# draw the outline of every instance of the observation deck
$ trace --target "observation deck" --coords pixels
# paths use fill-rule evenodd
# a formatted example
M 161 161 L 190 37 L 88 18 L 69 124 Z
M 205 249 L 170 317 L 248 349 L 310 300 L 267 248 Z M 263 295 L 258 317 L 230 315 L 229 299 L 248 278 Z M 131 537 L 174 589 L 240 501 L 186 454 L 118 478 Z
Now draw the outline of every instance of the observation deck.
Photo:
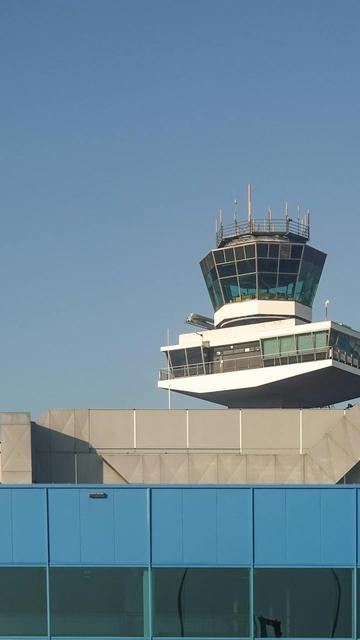
M 262 219 L 258 219 L 252 218 L 245 222 L 239 222 L 235 220 L 232 224 L 224 225 L 222 222 L 216 232 L 216 247 L 220 248 L 232 243 L 235 241 L 237 243 L 243 239 L 245 240 L 253 236 L 257 237 L 262 236 L 288 239 L 289 241 L 306 243 L 310 238 L 310 234 L 309 213 L 302 220 L 295 221 L 288 217 L 284 219 L 273 219 L 269 217 Z

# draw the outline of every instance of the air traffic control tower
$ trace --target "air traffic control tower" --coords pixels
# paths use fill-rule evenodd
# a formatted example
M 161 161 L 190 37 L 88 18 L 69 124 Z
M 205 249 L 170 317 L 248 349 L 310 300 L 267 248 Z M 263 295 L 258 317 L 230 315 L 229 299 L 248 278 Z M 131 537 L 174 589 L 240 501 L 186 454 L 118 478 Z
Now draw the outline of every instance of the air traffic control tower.
M 214 310 L 214 320 L 192 313 L 186 321 L 201 327 L 196 331 L 180 335 L 178 344 L 161 347 L 168 359 L 168 366 L 160 371 L 158 387 L 234 408 L 299 408 L 322 407 L 360 397 L 360 333 L 343 324 L 330 321 L 312 322 L 312 305 L 326 257 L 324 253 L 308 244 L 310 236 L 310 216 L 307 212 L 302 219 L 298 211 L 295 220 L 289 216 L 287 205 L 283 219 L 274 219 L 270 210 L 264 219 L 255 219 L 252 214 L 251 189 L 249 184 L 247 221 L 241 223 L 235 216 L 232 225 L 224 226 L 221 216 L 217 224 L 216 245 L 201 261 L 201 268 Z

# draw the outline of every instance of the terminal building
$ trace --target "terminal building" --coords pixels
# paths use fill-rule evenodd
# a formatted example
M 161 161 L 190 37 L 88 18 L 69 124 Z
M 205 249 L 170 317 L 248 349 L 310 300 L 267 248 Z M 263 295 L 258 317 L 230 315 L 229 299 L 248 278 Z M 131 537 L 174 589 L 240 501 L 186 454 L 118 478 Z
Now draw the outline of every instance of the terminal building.
M 240 640 L 269 637 L 360 639 L 360 405 L 353 402 L 360 395 L 359 358 L 359 332 L 333 321 L 312 322 L 311 309 L 326 255 L 309 246 L 309 216 L 293 222 L 287 212 L 283 220 L 274 220 L 270 212 L 263 221 L 253 218 L 250 191 L 246 221 L 226 226 L 219 222 L 215 247 L 200 263 L 214 308 L 214 319 L 191 313 L 188 321 L 200 330 L 180 335 L 178 344 L 163 347 L 168 365 L 160 373 L 159 388 L 212 401 L 224 407 L 204 409 L 49 409 L 34 420 L 28 413 L 0 413 L 0 638 L 119 639 L 236 638 Z M 347 403 L 346 409 L 331 406 L 341 401 Z

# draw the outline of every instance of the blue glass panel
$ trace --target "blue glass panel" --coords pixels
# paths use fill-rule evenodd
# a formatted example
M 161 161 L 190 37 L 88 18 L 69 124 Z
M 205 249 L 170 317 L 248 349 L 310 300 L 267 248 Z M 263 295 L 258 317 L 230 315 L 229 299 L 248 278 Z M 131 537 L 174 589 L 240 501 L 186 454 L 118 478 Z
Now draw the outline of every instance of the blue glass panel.
M 0 563 L 12 563 L 12 532 L 11 509 L 11 494 L 12 490 L 1 487 L 0 494 Z
M 286 489 L 286 520 L 287 536 L 286 540 L 287 560 L 288 564 L 321 564 L 321 490 L 317 489 L 296 489 Z
M 115 524 L 115 562 L 125 564 L 146 564 L 149 559 L 149 549 L 148 542 L 149 538 L 147 504 L 147 493 L 145 489 L 114 489 L 114 496 Z
M 252 502 L 250 489 L 232 489 L 219 489 L 217 492 L 217 559 L 220 564 L 242 564 L 247 565 L 251 564 L 252 554 Z
M 76 489 L 59 489 L 48 489 L 49 521 L 50 547 L 50 562 L 57 564 L 79 564 L 81 559 L 80 550 L 80 524 L 79 501 L 79 491 Z
M 152 562 L 155 564 L 178 564 L 182 562 L 182 489 L 158 489 L 152 489 L 151 496 L 152 522 Z
M 81 539 L 81 558 L 83 563 L 88 564 L 113 564 L 115 559 L 114 538 L 114 511 L 113 490 L 105 490 L 106 498 L 96 499 L 91 498 L 91 493 L 96 493 L 98 490 L 84 489 L 80 489 L 80 517 Z
M 32 487 L 28 489 L 22 489 L 18 488 L 12 490 L 12 513 L 13 535 L 13 559 L 14 563 L 46 563 L 48 554 L 47 543 L 46 490 Z
M 285 489 L 260 489 L 254 488 L 254 552 L 255 564 L 260 565 L 281 565 L 286 563 L 286 556 L 285 501 Z
M 183 560 L 184 564 L 216 564 L 217 560 L 216 521 L 216 489 L 193 489 L 183 489 Z
M 355 492 L 351 489 L 346 489 L 336 490 L 323 488 L 321 491 L 321 559 L 323 564 L 332 566 L 339 565 L 350 565 L 354 564 L 356 557 L 356 515 Z

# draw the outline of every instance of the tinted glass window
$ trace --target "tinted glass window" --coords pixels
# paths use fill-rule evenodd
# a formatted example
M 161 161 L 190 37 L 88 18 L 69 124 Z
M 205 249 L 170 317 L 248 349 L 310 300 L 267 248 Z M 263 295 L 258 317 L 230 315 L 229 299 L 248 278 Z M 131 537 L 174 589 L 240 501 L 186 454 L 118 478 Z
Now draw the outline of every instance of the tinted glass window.
M 280 244 L 280 258 L 282 258 L 286 259 L 290 258 L 291 246 L 290 244 Z
M 145 570 L 141 568 L 108 568 L 52 567 L 50 571 L 51 619 L 51 635 L 58 636 L 125 636 L 129 637 L 145 635 L 144 620 L 144 592 L 147 582 L 144 578 Z
M 251 258 L 255 257 L 255 244 L 251 244 L 249 245 L 245 245 L 245 248 L 246 258 Z
M 218 637 L 222 638 L 233 637 L 249 637 L 249 573 L 247 569 L 219 569 L 186 568 L 176 569 L 154 569 L 152 573 L 153 577 L 153 635 L 159 637 Z
M 279 252 L 279 245 L 275 244 L 270 244 L 269 247 L 269 257 L 276 258 L 278 258 Z
M 245 254 L 244 247 L 242 246 L 238 246 L 240 247 L 235 247 L 235 255 L 237 260 L 241 260 L 245 259 Z
M 233 248 L 229 248 L 231 249 L 225 249 L 225 256 L 226 262 L 233 262 L 235 258 L 234 257 L 234 252 Z
M 295 289 L 296 278 L 296 274 L 281 274 L 280 272 L 278 280 L 278 298 L 283 299 L 291 299 L 294 297 Z
M 277 272 L 278 268 L 278 260 L 274 259 L 270 259 L 259 258 L 258 261 L 258 267 L 259 271 L 268 272 Z
M 256 297 L 256 275 L 243 276 L 239 277 L 240 287 L 241 297 L 245 299 L 252 298 Z
M 280 259 L 279 266 L 279 271 L 283 273 L 297 273 L 299 268 L 299 260 L 284 260 Z
M 275 299 L 277 296 L 277 274 L 267 273 L 258 273 L 258 297 L 261 299 Z
M 220 265 L 218 267 L 218 273 L 220 278 L 233 276 L 235 275 L 236 277 L 236 267 L 235 263 L 228 263 L 230 264 L 226 264 Z
M 258 245 L 257 243 L 257 256 L 267 258 L 268 256 L 268 244 L 263 243 L 259 243 Z
M 214 253 L 215 262 L 217 263 L 221 263 L 225 262 L 225 258 L 224 251 L 222 250 L 215 250 Z
M 302 254 L 303 245 L 291 245 L 291 258 L 300 259 Z
M 239 274 L 250 273 L 255 272 L 256 268 L 255 263 L 256 263 L 255 259 L 251 260 L 244 260 L 240 262 L 237 262 L 237 269 Z
M 17 567 L 0 567 L 0 636 L 47 636 L 47 614 L 46 591 L 46 568 L 34 567 L 21 568 Z
M 350 569 L 317 569 L 257 569 L 254 573 L 254 624 L 256 637 L 265 637 L 328 638 L 335 637 L 346 638 L 352 636 L 352 573 Z
M 240 295 L 240 291 L 238 282 L 237 278 L 227 278 L 222 280 L 221 279 L 221 284 L 225 301 L 226 302 L 233 302 L 241 300 Z

